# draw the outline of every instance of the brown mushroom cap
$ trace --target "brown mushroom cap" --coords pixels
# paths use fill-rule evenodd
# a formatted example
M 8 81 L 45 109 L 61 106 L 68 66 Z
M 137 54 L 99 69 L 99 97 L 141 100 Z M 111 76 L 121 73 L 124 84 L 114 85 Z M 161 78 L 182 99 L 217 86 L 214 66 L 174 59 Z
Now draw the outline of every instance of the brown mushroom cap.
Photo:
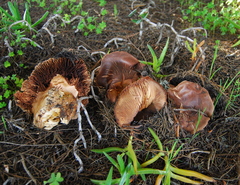
M 212 100 L 207 90 L 196 83 L 188 81 L 183 81 L 180 83 L 175 87 L 171 88 L 169 88 L 168 92 L 168 96 L 171 100 L 174 108 L 179 110 L 175 111 L 179 122 L 183 129 L 184 129 L 192 133 L 194 133 L 197 131 L 201 130 L 207 125 L 209 120 L 213 113 L 214 109 L 213 101 Z
M 41 128 L 45 126 L 49 130 L 59 122 L 59 120 L 67 124 L 70 120 L 75 118 L 76 116 L 77 100 L 75 99 L 87 95 L 90 90 L 90 76 L 87 70 L 87 68 L 83 60 L 73 61 L 69 59 L 65 58 L 51 58 L 37 65 L 27 80 L 24 81 L 22 85 L 21 91 L 16 92 L 14 95 L 17 105 L 23 109 L 23 110 L 34 114 L 34 123 L 36 126 Z M 83 101 L 83 104 L 87 105 L 88 101 Z
M 115 102 L 117 97 L 122 90 L 123 89 L 129 84 L 137 80 L 138 80 L 141 75 L 138 70 L 142 70 L 145 65 L 140 63 L 137 59 L 130 54 L 126 52 L 122 51 L 117 51 L 106 55 L 103 57 L 99 71 L 96 77 L 96 83 L 98 86 L 102 86 L 108 89 L 107 94 L 108 99 L 113 102 Z
M 120 127 L 127 126 L 129 126 L 132 121 L 133 121 L 135 116 L 141 111 L 144 109 L 148 108 L 152 111 L 157 111 L 163 108 L 166 102 L 167 96 L 165 89 L 158 83 L 151 78 L 149 77 L 144 77 L 134 82 L 123 89 L 119 96 L 115 105 L 114 112 L 116 120 L 116 121 Z

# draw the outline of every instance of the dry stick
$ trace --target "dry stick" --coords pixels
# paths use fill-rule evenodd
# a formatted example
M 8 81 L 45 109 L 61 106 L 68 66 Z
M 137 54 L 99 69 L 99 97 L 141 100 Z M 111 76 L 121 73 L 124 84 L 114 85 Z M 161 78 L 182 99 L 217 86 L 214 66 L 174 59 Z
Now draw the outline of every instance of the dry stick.
M 23 155 L 23 154 L 20 153 L 21 158 L 21 162 L 23 166 L 24 169 L 28 175 L 35 184 L 37 184 L 37 183 L 36 179 L 35 179 L 27 168 L 25 163 L 25 159 Z

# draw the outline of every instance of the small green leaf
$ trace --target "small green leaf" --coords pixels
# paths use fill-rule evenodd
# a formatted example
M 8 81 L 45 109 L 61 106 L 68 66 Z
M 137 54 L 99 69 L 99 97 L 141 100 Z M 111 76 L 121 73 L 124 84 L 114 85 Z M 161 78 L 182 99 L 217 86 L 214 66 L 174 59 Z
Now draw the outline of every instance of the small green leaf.
M 14 57 L 15 56 L 14 52 L 10 52 L 8 55 L 10 56 L 8 57 Z
M 9 98 L 11 96 L 12 92 L 11 90 L 7 90 L 5 91 L 3 96 L 5 97 L 3 98 Z
M 101 12 L 102 17 L 103 16 L 107 14 L 109 12 L 105 9 L 104 8 Z
M 17 53 L 17 54 L 21 56 L 22 55 L 24 54 L 22 50 L 18 50 Z
M 5 69 L 6 68 L 11 66 L 11 63 L 9 61 L 5 61 L 4 64 Z
M 106 184 L 107 185 L 111 185 L 112 183 L 112 177 L 113 171 L 113 167 L 111 167 L 108 174 L 106 181 L 105 185 Z

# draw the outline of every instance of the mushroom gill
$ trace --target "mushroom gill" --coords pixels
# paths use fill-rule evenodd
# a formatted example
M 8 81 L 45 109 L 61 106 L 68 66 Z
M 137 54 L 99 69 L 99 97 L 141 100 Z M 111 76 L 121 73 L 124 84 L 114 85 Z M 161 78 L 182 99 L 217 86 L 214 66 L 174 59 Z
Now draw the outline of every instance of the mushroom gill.
M 83 60 L 79 60 L 73 61 L 67 58 L 51 58 L 37 65 L 27 80 L 24 81 L 22 85 L 21 90 L 15 93 L 14 96 L 17 104 L 21 109 L 30 113 L 33 113 L 34 117 L 33 123 L 40 128 L 44 128 L 50 130 L 60 122 L 68 124 L 70 120 L 76 118 L 77 106 L 77 98 L 87 95 L 90 90 L 90 76 L 87 70 L 87 68 Z M 86 100 L 82 102 L 85 105 L 89 102 Z
M 155 112 L 163 108 L 166 102 L 167 96 L 167 94 L 164 88 L 158 83 L 151 78 L 149 77 L 144 77 L 140 79 L 127 86 L 127 87 L 123 89 L 118 98 L 115 105 L 114 110 L 116 121 L 120 127 L 129 126 L 130 126 L 130 124 L 138 113 L 143 110 L 146 109 L 150 112 Z
M 193 134 L 198 131 L 203 129 L 208 123 L 209 120 L 213 113 L 214 109 L 214 105 L 212 100 L 207 90 L 196 83 L 188 81 L 183 81 L 180 83 L 175 87 L 173 87 L 169 88 L 168 92 L 168 96 L 172 103 L 175 111 L 175 113 L 181 127 L 186 130 Z
M 107 90 L 107 97 L 111 102 L 115 102 L 118 96 L 123 89 L 128 85 L 137 80 L 141 77 L 140 71 L 144 68 L 145 65 L 141 63 L 134 57 L 130 54 L 126 52 L 122 51 L 117 51 L 109 54 L 105 55 L 101 61 L 101 63 L 99 71 L 96 77 L 96 83 L 98 86 L 102 86 L 106 88 Z

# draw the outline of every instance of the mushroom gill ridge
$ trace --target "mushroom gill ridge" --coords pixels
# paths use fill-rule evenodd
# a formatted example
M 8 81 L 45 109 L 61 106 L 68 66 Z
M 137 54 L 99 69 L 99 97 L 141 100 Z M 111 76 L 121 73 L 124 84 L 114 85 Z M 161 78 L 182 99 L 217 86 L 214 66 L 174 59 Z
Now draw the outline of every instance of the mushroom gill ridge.
M 149 112 L 155 112 L 163 108 L 166 103 L 167 95 L 165 90 L 159 83 L 155 81 L 151 78 L 147 76 L 148 77 L 143 77 L 129 85 L 125 88 L 123 90 L 120 94 L 117 100 L 114 108 L 114 112 L 116 120 L 116 121 L 120 127 L 129 126 L 130 126 L 130 124 L 134 119 L 137 114 L 144 109 L 149 109 Z
M 83 60 L 79 60 L 73 61 L 67 58 L 51 58 L 37 65 L 27 80 L 24 81 L 22 86 L 21 91 L 16 92 L 14 95 L 17 105 L 25 111 L 27 111 L 34 114 L 34 120 L 33 122 L 37 127 L 42 128 L 49 130 L 60 122 L 68 124 L 71 119 L 75 119 L 77 110 L 77 98 L 84 96 L 87 96 L 90 90 L 90 84 L 91 82 L 89 73 L 85 64 Z M 88 100 L 83 100 L 82 104 L 86 105 L 88 102 Z

